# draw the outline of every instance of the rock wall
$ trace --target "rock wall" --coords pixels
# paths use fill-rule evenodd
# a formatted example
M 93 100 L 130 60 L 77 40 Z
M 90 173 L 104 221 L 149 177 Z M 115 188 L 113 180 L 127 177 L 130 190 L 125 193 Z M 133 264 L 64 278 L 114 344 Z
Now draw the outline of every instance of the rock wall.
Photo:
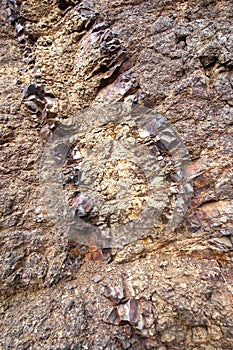
M 25 1 L 3 0 L 0 9 L 0 66 L 1 178 L 0 191 L 1 321 L 0 349 L 42 349 L 55 350 L 94 349 L 180 349 L 231 350 L 233 334 L 232 279 L 233 214 L 232 169 L 232 121 L 233 91 L 232 70 L 233 62 L 232 1 L 175 1 L 167 0 L 149 1 L 137 0 L 117 1 L 33 0 Z M 107 102 L 133 102 L 138 106 L 150 108 L 156 113 L 165 117 L 171 127 L 176 129 L 191 158 L 188 172 L 193 181 L 193 195 L 186 214 L 175 230 L 167 231 L 167 210 L 162 213 L 160 224 L 149 233 L 122 247 L 88 247 L 66 234 L 64 227 L 55 224 L 48 214 L 44 201 L 40 175 L 41 158 L 48 141 L 60 124 L 72 116 L 78 119 L 83 108 Z

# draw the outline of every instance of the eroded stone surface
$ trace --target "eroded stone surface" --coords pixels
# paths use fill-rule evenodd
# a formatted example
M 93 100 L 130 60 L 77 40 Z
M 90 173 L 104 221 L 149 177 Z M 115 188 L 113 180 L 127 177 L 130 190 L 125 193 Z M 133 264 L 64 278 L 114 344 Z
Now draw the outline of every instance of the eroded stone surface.
M 7 349 L 178 349 L 229 350 L 232 346 L 232 175 L 232 3 L 228 1 L 179 1 L 174 5 L 173 1 L 124 1 L 38 1 L 31 0 L 18 2 L 19 9 L 15 10 L 16 1 L 3 1 L 1 5 L 0 78 L 1 140 L 1 220 L 0 248 L 1 252 L 1 349 Z M 38 170 L 44 142 L 48 139 L 57 121 L 92 103 L 108 100 L 121 101 L 127 98 L 135 102 L 142 102 L 167 118 L 177 129 L 192 157 L 193 163 L 187 170 L 194 180 L 194 196 L 186 216 L 175 233 L 164 234 L 163 227 L 157 230 L 156 235 L 133 243 L 119 250 L 87 248 L 70 241 L 48 218 L 41 195 Z M 32 84 L 42 84 L 47 92 L 37 97 L 37 90 L 29 93 L 24 89 Z M 109 322 L 108 316 L 113 308 L 119 308 L 118 322 Z M 115 291 L 114 300 L 106 297 L 106 286 Z M 18 12 L 21 16 L 17 23 Z

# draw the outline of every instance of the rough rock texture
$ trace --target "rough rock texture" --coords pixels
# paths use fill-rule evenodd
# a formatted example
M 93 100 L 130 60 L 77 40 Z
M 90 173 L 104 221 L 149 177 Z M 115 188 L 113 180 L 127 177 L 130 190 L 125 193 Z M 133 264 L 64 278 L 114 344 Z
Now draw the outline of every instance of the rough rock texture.
M 0 211 L 1 297 L 0 350 L 38 349 L 59 350 L 90 349 L 231 350 L 233 335 L 232 261 L 233 241 L 233 180 L 232 163 L 233 141 L 232 129 L 233 113 L 233 42 L 232 23 L 233 5 L 231 1 L 190 0 L 184 1 L 159 0 L 155 1 L 133 0 L 122 1 L 29 0 L 25 1 L 2 1 L 0 9 L 0 94 L 1 156 Z M 156 113 L 163 115 L 178 132 L 190 154 L 192 163 L 188 170 L 193 179 L 194 194 L 185 217 L 174 232 L 166 232 L 166 212 L 162 216 L 160 229 L 120 249 L 104 249 L 82 246 L 66 235 L 64 231 L 50 220 L 44 205 L 39 175 L 40 161 L 46 142 L 59 122 L 87 106 L 105 101 L 127 101 L 130 100 L 154 109 Z

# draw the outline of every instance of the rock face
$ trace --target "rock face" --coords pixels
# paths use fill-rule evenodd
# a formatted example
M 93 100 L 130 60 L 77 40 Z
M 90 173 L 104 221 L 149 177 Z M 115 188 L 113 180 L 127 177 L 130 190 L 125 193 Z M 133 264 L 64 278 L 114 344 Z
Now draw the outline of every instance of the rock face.
M 0 98 L 1 182 L 0 187 L 1 321 L 0 350 L 46 349 L 50 350 L 99 349 L 124 349 L 231 350 L 233 335 L 232 261 L 233 241 L 233 180 L 232 163 L 233 141 L 233 64 L 232 1 L 172 1 L 168 0 L 148 1 L 141 0 L 115 1 L 35 0 L 25 1 L 3 0 L 0 9 Z M 160 139 L 151 139 L 154 129 L 148 124 L 134 139 L 143 139 L 158 162 L 164 163 L 165 188 L 169 187 L 168 198 L 158 225 L 141 235 L 120 247 L 95 245 L 90 241 L 88 247 L 67 234 L 64 226 L 56 225 L 49 215 L 44 202 L 43 188 L 40 178 L 40 164 L 45 147 L 59 126 L 73 116 L 78 121 L 84 107 L 99 105 L 107 102 L 120 102 L 153 109 L 154 113 L 165 117 L 167 125 L 176 130 L 191 158 L 185 176 L 192 180 L 192 198 L 180 221 L 172 228 L 167 225 L 172 204 L 181 188 L 175 175 L 174 153 L 168 154 L 167 150 L 173 142 L 174 149 L 179 149 L 172 132 L 162 132 Z M 73 190 L 79 181 L 79 163 L 86 146 L 96 144 L 88 135 L 94 135 L 94 128 L 84 135 L 82 144 L 75 145 L 64 167 L 64 195 L 71 190 L 71 201 L 83 219 L 92 212 L 93 203 L 91 198 Z M 105 172 L 110 184 L 102 188 L 102 177 L 98 185 L 104 195 L 108 196 L 113 193 L 111 180 L 113 168 L 124 175 L 125 166 L 112 164 Z M 145 195 L 143 179 L 133 187 Z M 132 138 L 125 123 L 125 138 Z M 131 178 L 139 178 L 136 170 Z M 92 165 L 93 174 L 99 170 Z M 129 165 L 125 174 L 130 174 Z

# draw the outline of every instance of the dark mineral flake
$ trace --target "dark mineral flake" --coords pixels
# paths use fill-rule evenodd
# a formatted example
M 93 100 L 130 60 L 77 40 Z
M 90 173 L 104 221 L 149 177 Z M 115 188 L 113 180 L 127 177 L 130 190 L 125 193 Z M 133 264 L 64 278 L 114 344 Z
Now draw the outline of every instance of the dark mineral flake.
M 187 221 L 187 225 L 190 232 L 194 233 L 198 231 L 199 230 L 201 226 L 201 222 L 199 218 L 196 214 L 194 214 L 190 216 Z
M 90 196 L 89 196 L 85 194 L 81 193 L 79 194 L 73 198 L 72 199 L 72 207 L 74 208 L 75 212 L 76 215 L 80 217 L 85 217 L 89 215 L 92 211 L 93 207 L 93 201 Z
M 32 95 L 38 96 L 39 98 L 43 99 L 44 97 L 44 90 L 43 86 L 38 86 L 37 84 L 33 83 L 30 84 L 26 86 L 25 87 L 23 91 L 23 98 L 25 99 Z
M 70 183 L 75 184 L 73 185 L 78 186 L 79 182 L 80 175 L 79 172 L 79 167 L 69 167 L 63 170 L 63 186 Z

